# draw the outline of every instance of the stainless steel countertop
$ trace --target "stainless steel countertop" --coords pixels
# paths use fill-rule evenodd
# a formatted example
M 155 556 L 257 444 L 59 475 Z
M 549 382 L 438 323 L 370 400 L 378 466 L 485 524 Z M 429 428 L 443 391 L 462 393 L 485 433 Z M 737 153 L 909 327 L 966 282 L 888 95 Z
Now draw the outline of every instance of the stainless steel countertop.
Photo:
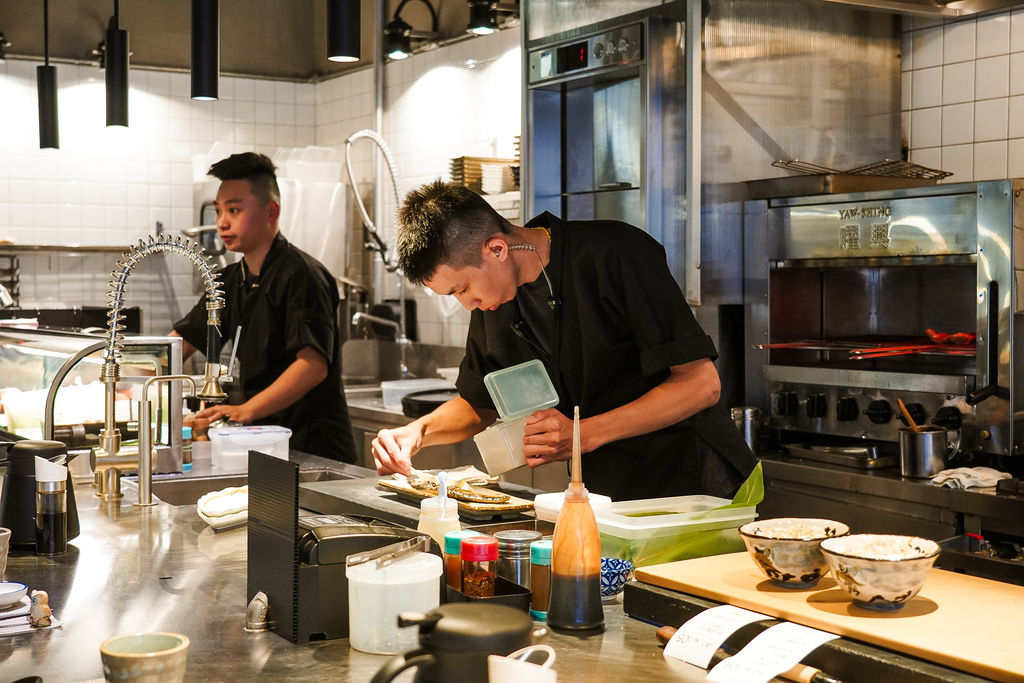
M 82 531 L 63 556 L 42 557 L 25 550 L 12 551 L 5 579 L 24 582 L 32 589 L 45 589 L 62 628 L 0 637 L 0 668 L 6 681 L 37 674 L 47 681 L 102 680 L 99 643 L 116 634 L 164 630 L 184 633 L 191 639 L 188 680 L 246 680 L 259 679 L 368 681 L 387 658 L 350 649 L 347 638 L 296 645 L 271 632 L 251 634 L 243 630 L 246 601 L 246 531 L 244 527 L 216 533 L 197 517 L 194 505 L 174 506 L 163 503 L 151 508 L 134 507 L 135 488 L 125 486 L 125 498 L 113 504 L 97 500 L 90 485 L 77 485 L 76 495 Z M 559 681 L 704 681 L 706 672 L 683 662 L 666 660 L 655 638 L 655 627 L 625 616 L 620 602 L 605 604 L 606 631 L 584 638 L 548 632 L 542 639 L 556 648 Z M 411 681 L 411 671 L 398 680 Z

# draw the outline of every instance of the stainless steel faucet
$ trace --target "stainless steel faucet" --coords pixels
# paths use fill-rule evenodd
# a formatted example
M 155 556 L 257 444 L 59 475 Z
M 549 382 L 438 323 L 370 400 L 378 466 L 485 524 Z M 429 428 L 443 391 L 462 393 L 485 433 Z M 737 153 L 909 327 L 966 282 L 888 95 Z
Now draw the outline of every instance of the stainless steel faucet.
M 153 449 L 152 438 L 151 414 L 149 396 L 149 391 L 151 384 L 155 383 L 175 381 L 185 381 L 191 383 L 194 394 L 196 387 L 194 379 L 188 375 L 163 375 L 149 378 L 143 383 L 142 398 L 139 404 L 138 474 L 138 499 L 135 505 L 140 507 L 156 505 L 152 500 L 152 453 Z
M 382 324 L 392 327 L 396 330 L 396 341 L 399 345 L 400 357 L 400 376 L 403 378 L 408 378 L 413 376 L 408 367 L 407 362 L 407 349 L 411 342 L 405 334 L 404 327 L 401 323 L 385 318 L 362 312 L 357 312 L 352 315 L 351 324 L 357 326 L 365 322 Z
M 224 307 L 223 291 L 211 258 L 204 253 L 200 245 L 179 235 L 164 233 L 141 241 L 122 254 L 111 274 L 108 317 L 109 326 L 100 377 L 105 386 L 104 427 L 100 432 L 101 450 L 97 455 L 116 456 L 121 449 L 121 435 L 115 420 L 116 387 L 120 376 L 121 352 L 123 345 L 123 309 L 127 279 L 137 264 L 146 257 L 159 252 L 175 253 L 185 257 L 199 270 L 204 282 L 207 299 L 207 336 L 206 365 L 203 390 L 196 397 L 207 402 L 216 403 L 226 400 L 227 396 L 220 386 L 221 367 L 216 357 L 217 341 L 219 336 L 220 312 Z

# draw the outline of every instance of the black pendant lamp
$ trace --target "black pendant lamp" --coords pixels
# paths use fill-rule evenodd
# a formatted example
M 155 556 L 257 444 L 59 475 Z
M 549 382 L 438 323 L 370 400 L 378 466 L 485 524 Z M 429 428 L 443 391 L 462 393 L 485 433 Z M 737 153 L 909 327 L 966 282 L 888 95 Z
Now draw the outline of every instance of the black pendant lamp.
M 327 58 L 332 61 L 339 62 L 355 62 L 360 60 L 360 0 L 327 0 Z
M 128 126 L 128 82 L 129 60 L 128 32 L 119 28 L 118 0 L 114 0 L 114 13 L 109 23 L 105 38 L 105 54 L 104 58 L 106 97 L 106 126 Z
M 37 66 L 37 80 L 39 123 L 39 143 L 40 149 L 50 148 L 59 149 L 57 90 L 57 78 L 56 67 L 49 66 L 48 39 L 48 0 L 43 0 L 44 14 L 44 65 Z
M 192 0 L 191 34 L 192 48 L 191 77 L 191 98 L 198 100 L 218 100 L 219 52 L 219 0 Z

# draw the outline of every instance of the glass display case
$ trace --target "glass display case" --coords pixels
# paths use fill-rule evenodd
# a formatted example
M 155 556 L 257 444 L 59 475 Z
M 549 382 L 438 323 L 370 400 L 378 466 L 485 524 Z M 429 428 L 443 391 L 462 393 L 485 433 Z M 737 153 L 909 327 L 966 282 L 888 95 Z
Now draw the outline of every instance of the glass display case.
M 104 422 L 104 386 L 100 378 L 106 335 L 42 329 L 0 328 L 0 426 L 21 437 L 73 441 L 68 447 L 86 446 L 94 440 L 89 435 L 98 434 Z M 142 383 L 154 375 L 178 374 L 182 372 L 182 341 L 179 337 L 126 336 L 123 344 L 115 417 L 119 424 L 132 425 L 126 431 L 136 432 Z M 159 383 L 152 388 L 150 399 L 153 406 L 154 443 L 180 448 L 181 429 L 171 430 L 170 425 L 180 425 L 182 416 L 182 382 Z M 158 388 L 160 397 L 154 396 Z

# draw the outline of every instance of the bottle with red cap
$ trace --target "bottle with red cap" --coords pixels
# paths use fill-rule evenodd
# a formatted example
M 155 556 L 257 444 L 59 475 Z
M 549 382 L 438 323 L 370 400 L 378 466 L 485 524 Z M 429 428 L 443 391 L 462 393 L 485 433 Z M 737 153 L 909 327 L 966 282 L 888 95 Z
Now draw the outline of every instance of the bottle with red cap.
M 496 566 L 498 555 L 498 540 L 491 536 L 481 535 L 461 539 L 462 593 L 469 597 L 492 597 L 495 593 L 495 586 Z

